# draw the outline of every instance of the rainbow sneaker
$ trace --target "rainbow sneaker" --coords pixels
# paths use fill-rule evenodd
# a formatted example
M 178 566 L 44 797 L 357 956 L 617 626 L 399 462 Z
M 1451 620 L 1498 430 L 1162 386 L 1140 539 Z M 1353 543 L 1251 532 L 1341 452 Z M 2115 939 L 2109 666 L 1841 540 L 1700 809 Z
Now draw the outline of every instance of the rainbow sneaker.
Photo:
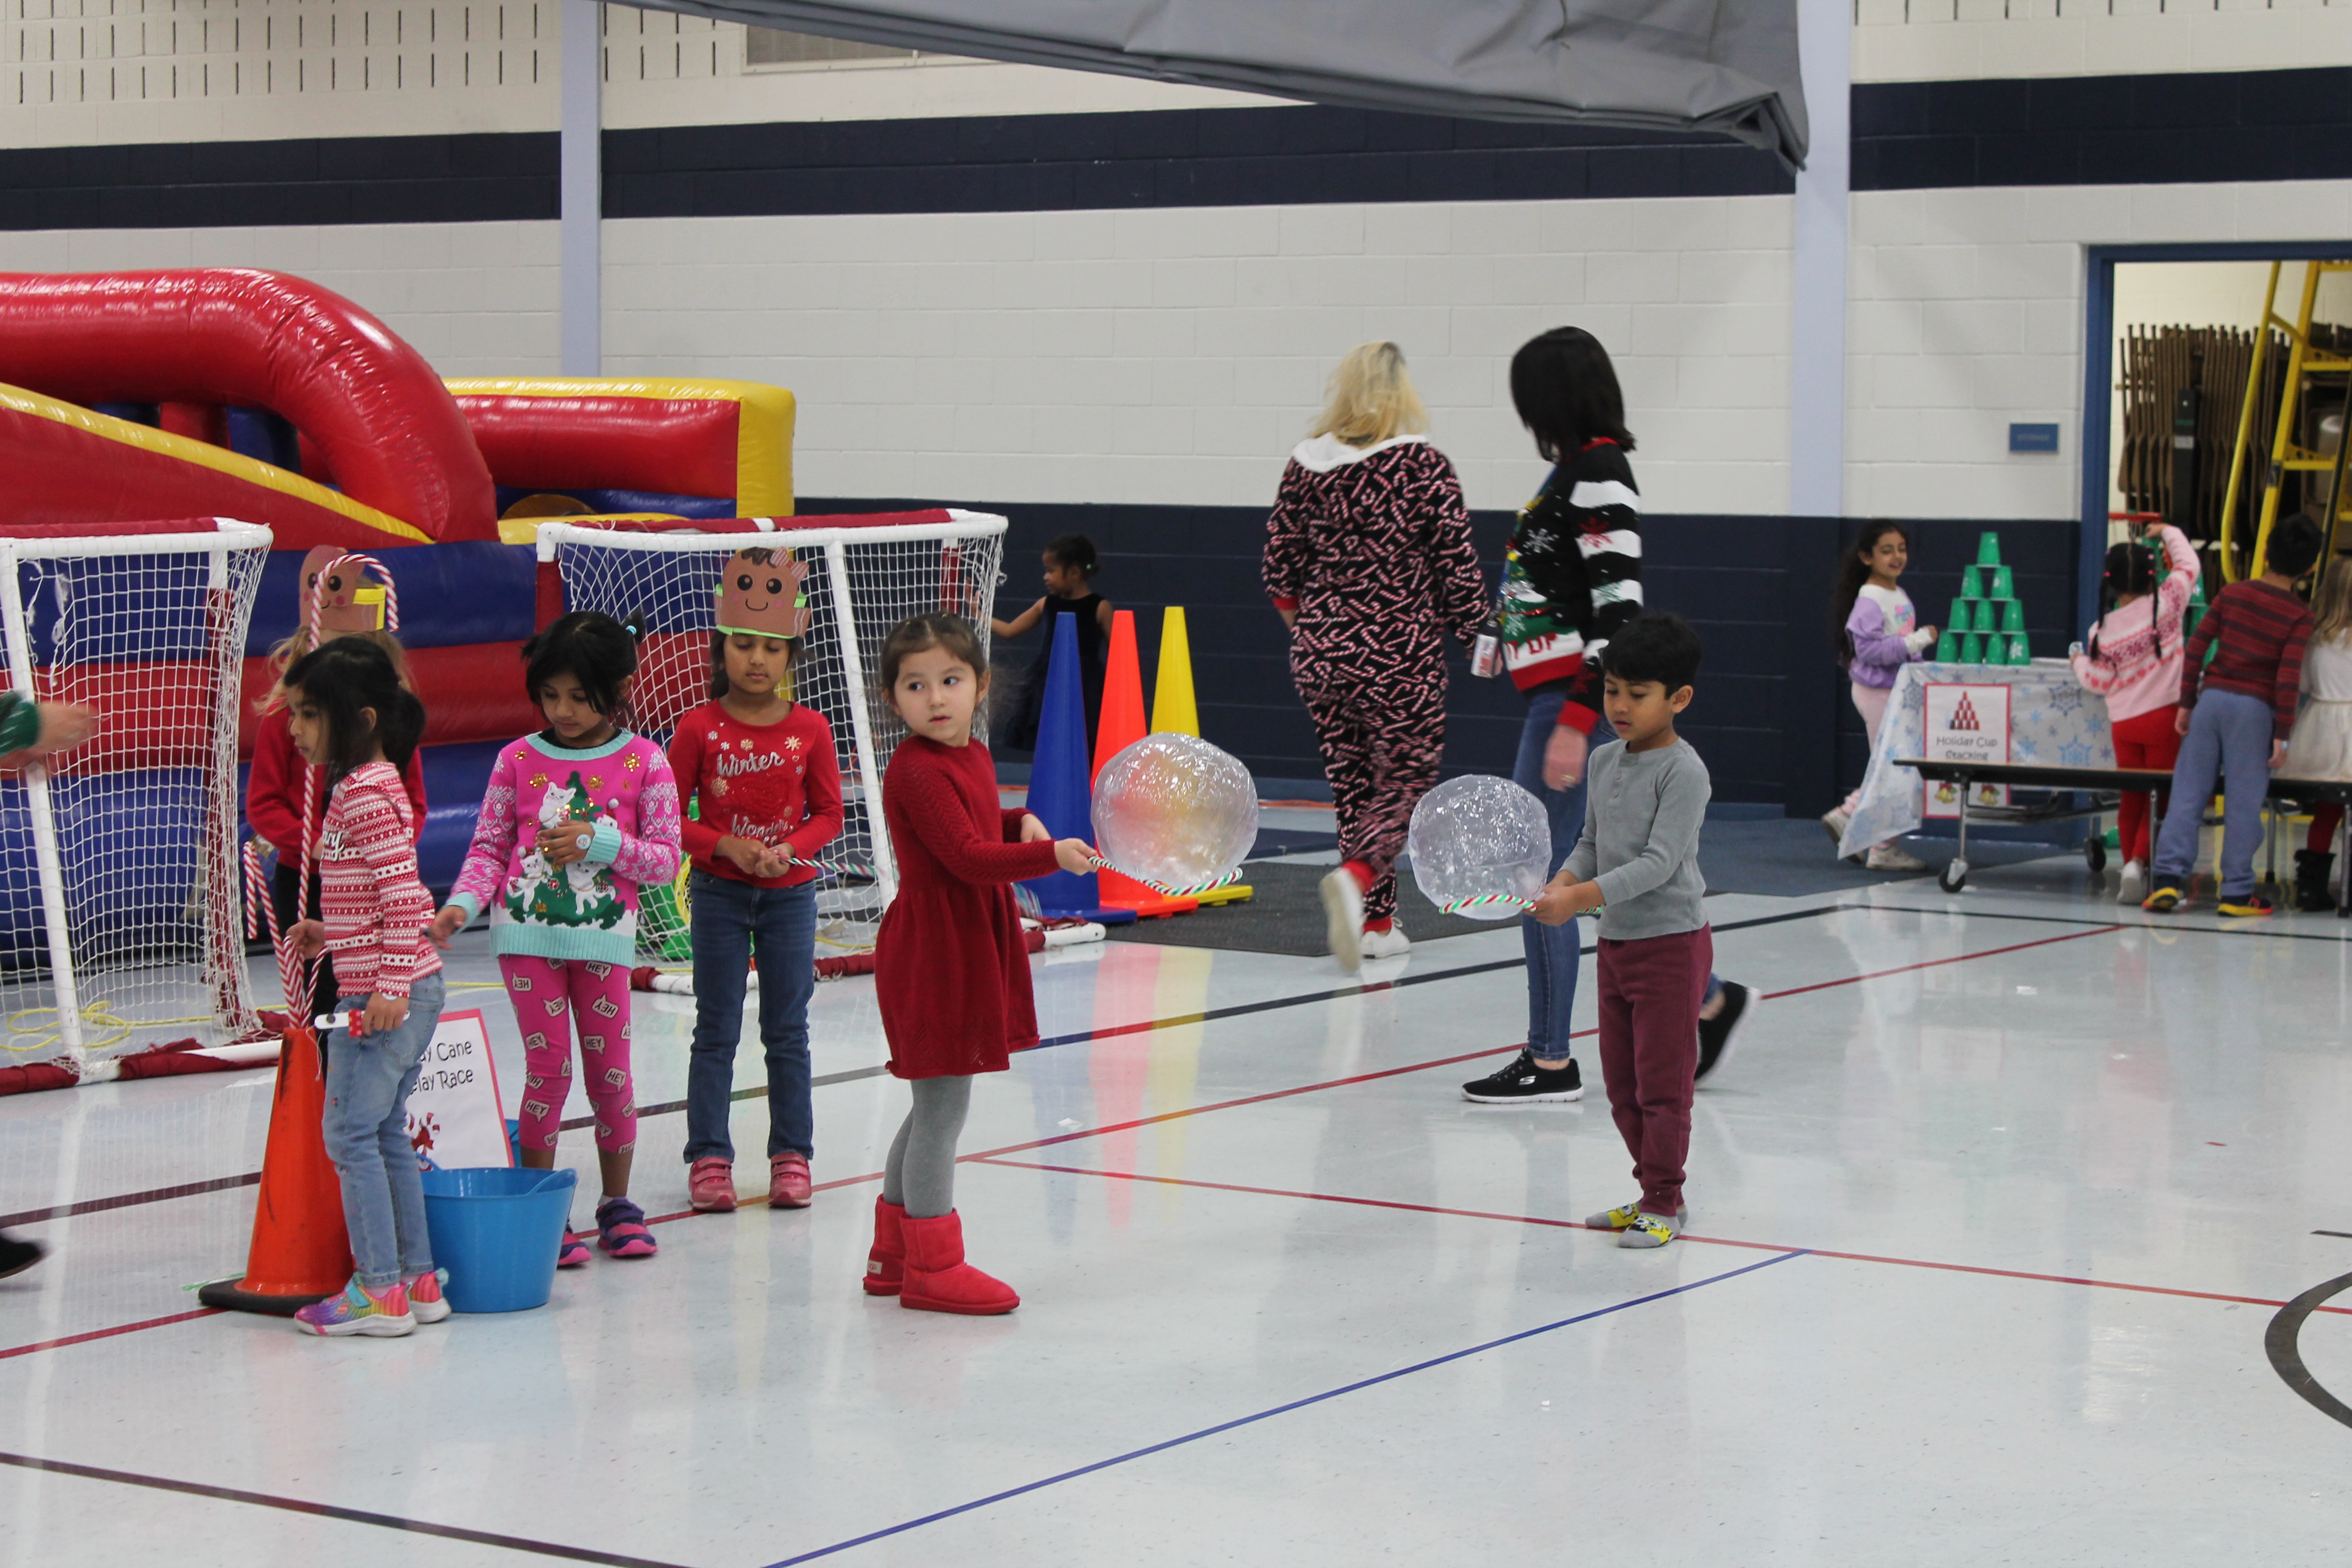
M 452 1310 L 445 1297 L 443 1288 L 446 1281 L 446 1269 L 436 1268 L 420 1274 L 405 1282 L 404 1286 L 412 1315 L 419 1324 L 440 1322 L 448 1317 Z
M 293 1318 L 299 1331 L 326 1337 L 364 1336 L 376 1337 L 400 1337 L 413 1332 L 416 1323 L 404 1286 L 397 1282 L 380 1291 L 369 1291 L 354 1276 L 342 1292 L 298 1310 Z

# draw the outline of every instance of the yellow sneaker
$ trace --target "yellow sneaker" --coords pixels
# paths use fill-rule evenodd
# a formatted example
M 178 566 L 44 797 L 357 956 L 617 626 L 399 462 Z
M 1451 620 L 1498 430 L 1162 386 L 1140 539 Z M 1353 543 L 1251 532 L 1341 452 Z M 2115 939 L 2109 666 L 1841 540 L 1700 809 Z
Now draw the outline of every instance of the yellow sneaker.
M 1636 1201 L 1587 1217 L 1584 1223 L 1587 1228 L 1622 1232 L 1636 1226 L 1643 1217 Z M 1685 1205 L 1679 1207 L 1673 1226 L 1675 1230 L 1686 1228 L 1688 1211 Z
M 1666 1246 L 1682 1228 L 1685 1211 L 1679 1211 L 1675 1221 L 1670 1223 L 1664 1217 L 1640 1212 L 1633 1222 L 1619 1234 L 1618 1246 L 1622 1248 L 1657 1248 Z
M 2168 885 L 2157 887 L 2142 902 L 2141 906 L 2145 911 L 2155 913 L 2171 913 L 2183 902 L 2183 893 L 2179 888 Z

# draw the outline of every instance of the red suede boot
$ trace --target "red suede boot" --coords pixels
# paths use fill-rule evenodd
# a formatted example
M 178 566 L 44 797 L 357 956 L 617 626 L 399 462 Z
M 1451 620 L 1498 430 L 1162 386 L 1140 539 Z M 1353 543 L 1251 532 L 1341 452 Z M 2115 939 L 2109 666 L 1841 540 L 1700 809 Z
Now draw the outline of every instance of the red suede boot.
M 1020 1298 L 1010 1287 L 966 1263 L 960 1215 L 952 1211 L 942 1216 L 925 1218 L 907 1215 L 902 1222 L 906 1246 L 905 1281 L 900 1296 L 901 1307 L 967 1315 L 993 1315 L 1008 1312 L 1019 1305 Z
M 862 1285 L 868 1295 L 895 1296 L 901 1292 L 907 1247 L 902 1227 L 907 1219 L 904 1208 L 877 1196 L 875 1210 L 875 1234 Z

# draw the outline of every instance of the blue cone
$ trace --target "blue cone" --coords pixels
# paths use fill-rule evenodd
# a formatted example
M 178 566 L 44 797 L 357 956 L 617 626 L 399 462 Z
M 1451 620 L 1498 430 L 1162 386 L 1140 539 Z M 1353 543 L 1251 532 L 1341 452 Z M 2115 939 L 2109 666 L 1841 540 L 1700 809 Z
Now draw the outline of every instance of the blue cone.
M 1077 837 L 1091 842 L 1091 774 L 1074 612 L 1055 615 L 1052 646 L 1026 805 L 1056 838 Z M 1134 910 L 1102 906 L 1097 876 L 1058 872 L 1024 883 L 1036 895 L 1041 913 L 1051 918 L 1075 918 L 1123 924 L 1135 919 Z

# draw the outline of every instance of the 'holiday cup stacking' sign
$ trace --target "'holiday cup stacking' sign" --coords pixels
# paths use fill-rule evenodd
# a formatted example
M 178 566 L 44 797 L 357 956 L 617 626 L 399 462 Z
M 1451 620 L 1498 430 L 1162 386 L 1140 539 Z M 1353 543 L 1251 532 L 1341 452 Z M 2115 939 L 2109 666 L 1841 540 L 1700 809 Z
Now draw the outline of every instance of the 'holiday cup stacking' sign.
M 1925 758 L 1935 761 L 1998 764 L 2009 762 L 2011 688 L 2002 684 L 1927 684 L 1924 686 Z M 1960 785 L 1948 782 L 1927 783 L 1923 815 L 1928 818 L 1958 819 L 1961 812 Z M 2010 803 L 2006 785 L 1980 783 L 1971 785 L 1968 804 L 1979 807 L 2003 806 Z
M 407 1132 L 421 1169 L 504 1166 L 512 1164 L 504 1115 L 483 1015 L 478 1010 L 443 1014 L 420 1066 L 418 1079 L 407 1102 Z

